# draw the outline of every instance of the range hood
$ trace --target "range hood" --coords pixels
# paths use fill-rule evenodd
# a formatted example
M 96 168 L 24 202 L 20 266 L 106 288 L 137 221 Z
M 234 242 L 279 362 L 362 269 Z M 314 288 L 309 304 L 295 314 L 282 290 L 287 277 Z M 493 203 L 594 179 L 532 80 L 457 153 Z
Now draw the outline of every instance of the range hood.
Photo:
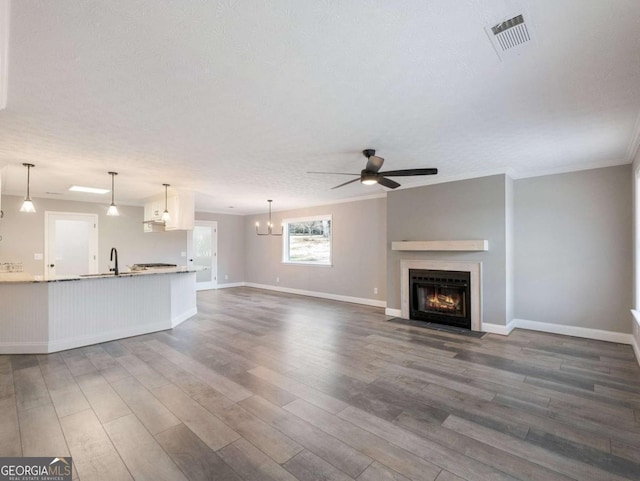
M 142 222 L 145 226 L 145 232 L 164 232 L 166 229 L 166 224 L 164 221 L 152 220 L 146 220 Z

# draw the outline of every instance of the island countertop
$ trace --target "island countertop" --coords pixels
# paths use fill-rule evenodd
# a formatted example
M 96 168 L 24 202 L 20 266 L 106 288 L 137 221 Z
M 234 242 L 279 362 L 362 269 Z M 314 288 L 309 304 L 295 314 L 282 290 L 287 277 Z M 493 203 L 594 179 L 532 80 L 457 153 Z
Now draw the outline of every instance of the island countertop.
M 200 267 L 177 266 L 169 268 L 158 268 L 142 270 L 128 270 L 119 272 L 118 276 L 115 276 L 113 272 L 81 275 L 62 275 L 51 277 L 34 275 L 29 273 L 21 272 L 0 273 L 0 284 L 7 283 L 38 283 L 72 281 L 92 279 L 104 279 L 124 277 L 143 276 L 149 275 L 185 273 L 196 272 L 203 269 Z

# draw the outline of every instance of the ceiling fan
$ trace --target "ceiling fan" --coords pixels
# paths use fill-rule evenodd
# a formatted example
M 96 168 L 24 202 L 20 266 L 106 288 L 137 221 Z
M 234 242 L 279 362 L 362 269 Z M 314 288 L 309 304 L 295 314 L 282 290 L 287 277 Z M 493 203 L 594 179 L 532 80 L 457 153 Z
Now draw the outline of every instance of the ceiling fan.
M 366 185 L 373 185 L 377 183 L 390 189 L 394 189 L 402 185 L 387 177 L 404 176 L 435 175 L 439 171 L 435 168 L 429 168 L 407 169 L 379 172 L 384 162 L 384 159 L 375 155 L 375 149 L 365 149 L 362 153 L 368 159 L 365 167 L 360 174 L 331 172 L 307 172 L 314 174 L 329 174 L 359 176 L 359 178 L 354 179 L 331 188 L 336 189 L 358 181 Z

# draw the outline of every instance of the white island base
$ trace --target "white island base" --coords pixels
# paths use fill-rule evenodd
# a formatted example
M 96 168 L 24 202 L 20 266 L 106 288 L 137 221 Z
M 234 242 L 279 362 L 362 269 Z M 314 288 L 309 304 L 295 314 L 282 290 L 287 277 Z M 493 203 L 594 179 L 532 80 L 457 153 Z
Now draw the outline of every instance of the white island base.
M 0 354 L 37 353 L 49 353 L 172 328 L 197 313 L 195 281 L 196 272 L 164 272 L 155 274 L 101 277 L 53 281 L 27 282 L 9 282 L 0 284 Z

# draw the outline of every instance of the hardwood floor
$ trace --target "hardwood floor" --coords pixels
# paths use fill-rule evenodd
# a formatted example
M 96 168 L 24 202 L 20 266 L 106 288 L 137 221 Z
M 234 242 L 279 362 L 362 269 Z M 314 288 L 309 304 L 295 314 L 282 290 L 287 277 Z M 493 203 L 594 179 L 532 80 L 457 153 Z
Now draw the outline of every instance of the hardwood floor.
M 640 480 L 640 369 L 630 346 L 520 330 L 516 330 L 507 338 L 491 334 L 478 338 L 389 322 L 382 309 L 244 288 L 198 293 L 199 314 L 176 329 L 49 355 L 0 356 L 0 456 L 73 456 L 76 479 L 235 480 L 481 481 L 486 480 Z

